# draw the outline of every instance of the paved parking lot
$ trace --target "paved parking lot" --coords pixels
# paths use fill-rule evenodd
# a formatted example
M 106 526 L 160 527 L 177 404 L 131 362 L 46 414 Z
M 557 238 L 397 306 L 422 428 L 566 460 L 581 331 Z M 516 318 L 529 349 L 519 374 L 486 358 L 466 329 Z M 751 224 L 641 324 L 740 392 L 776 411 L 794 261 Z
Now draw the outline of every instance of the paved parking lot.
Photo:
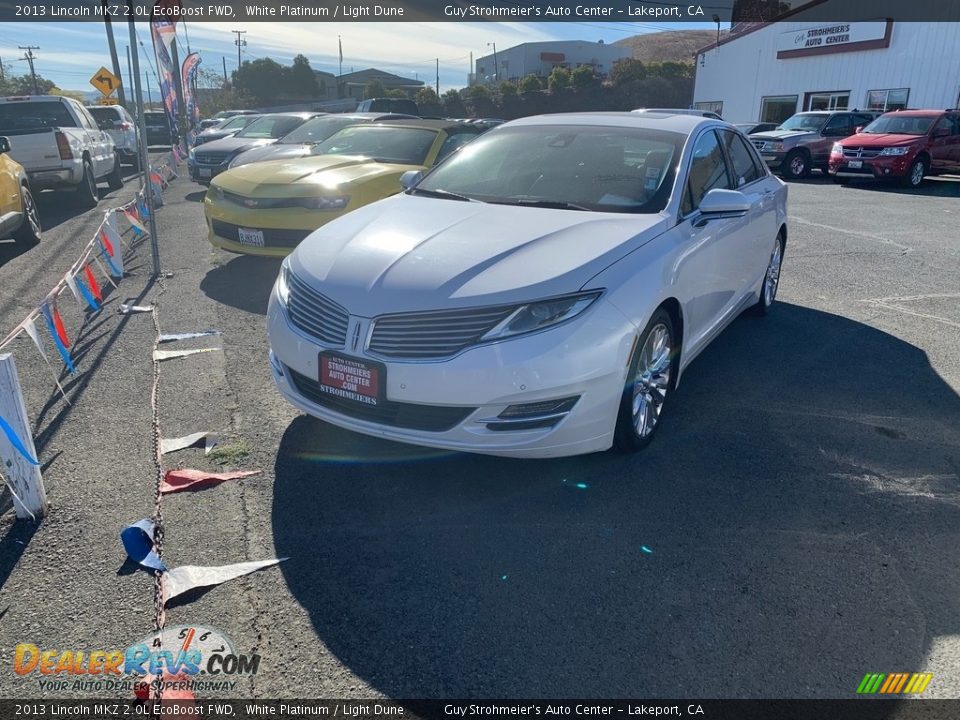
M 224 466 L 263 469 L 263 475 L 200 493 L 168 496 L 164 501 L 167 564 L 216 564 L 274 556 L 290 558 L 276 568 L 193 597 L 168 612 L 167 623 L 219 627 L 240 648 L 263 655 L 259 674 L 241 682 L 232 696 L 564 697 L 851 697 L 865 672 L 934 672 L 927 696 L 960 697 L 960 346 L 960 179 L 931 180 L 920 192 L 866 184 L 839 187 L 817 176 L 790 188 L 790 232 L 778 307 L 770 318 L 741 317 L 687 370 L 661 433 L 649 450 L 634 456 L 607 454 L 546 461 L 520 461 L 423 450 L 355 435 L 298 414 L 273 391 L 266 360 L 265 303 L 280 262 L 213 252 L 205 241 L 200 188 L 184 180 L 173 183 L 160 216 L 164 270 L 176 273 L 161 286 L 144 286 L 147 256 L 134 278 L 158 304 L 164 332 L 220 328 L 223 350 L 164 365 L 160 413 L 167 437 L 210 428 L 228 436 Z M 115 533 L 152 510 L 148 424 L 150 318 L 142 315 L 114 336 L 90 339 L 91 353 L 114 341 L 88 390 L 44 437 L 53 515 L 34 534 L 0 526 L 17 559 L 0 567 L 0 651 L 5 655 L 28 634 L 53 647 L 125 646 L 151 629 L 151 582 L 144 574 L 115 576 L 123 555 Z M 73 242 L 71 221 L 49 228 L 43 246 L 0 262 L 0 326 L 13 325 L 30 306 L 32 288 L 54 284 L 69 261 L 55 250 Z M 77 572 L 88 573 L 71 599 L 36 595 L 54 581 L 77 584 Z M 78 615 L 75 603 L 98 599 L 108 612 Z M 199 450 L 170 458 L 194 467 L 206 461 Z M 12 697 L 22 686 L 4 672 L 0 694 Z M 27 383 L 42 384 L 43 375 L 27 370 Z M 42 403 L 50 382 L 28 399 Z

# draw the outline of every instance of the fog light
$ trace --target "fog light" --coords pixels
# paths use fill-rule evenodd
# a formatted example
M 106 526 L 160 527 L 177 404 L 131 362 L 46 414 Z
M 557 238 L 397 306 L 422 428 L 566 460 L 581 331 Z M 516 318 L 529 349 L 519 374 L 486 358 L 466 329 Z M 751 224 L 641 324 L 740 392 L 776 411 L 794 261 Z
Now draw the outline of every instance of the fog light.
M 272 350 L 269 350 L 268 355 L 269 361 L 274 371 L 278 376 L 282 377 L 284 376 L 283 367 L 282 365 Z
M 509 406 L 495 418 L 484 419 L 477 421 L 486 424 L 487 430 L 496 431 L 510 431 L 553 427 L 561 421 L 566 416 L 579 400 L 579 396 L 513 405 Z

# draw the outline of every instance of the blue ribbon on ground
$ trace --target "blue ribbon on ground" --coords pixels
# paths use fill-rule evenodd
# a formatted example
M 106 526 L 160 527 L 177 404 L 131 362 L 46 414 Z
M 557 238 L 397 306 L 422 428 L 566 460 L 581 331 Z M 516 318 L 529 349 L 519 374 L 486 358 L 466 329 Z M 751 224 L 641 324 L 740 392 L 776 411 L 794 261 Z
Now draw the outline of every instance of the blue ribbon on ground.
M 95 312 L 100 310 L 100 307 L 96 300 L 79 275 L 75 279 L 78 289 L 90 308 Z
M 157 554 L 154 547 L 154 522 L 149 519 L 143 519 L 124 528 L 120 534 L 123 545 L 130 559 L 142 566 L 150 569 L 164 572 L 168 569 Z
M 69 351 L 61 342 L 57 332 L 47 303 L 44 303 L 40 308 L 46 322 L 48 330 L 57 349 L 67 368 L 72 374 L 76 372 Z
M 0 415 L 0 427 L 16 451 L 26 460 L 33 465 L 40 466 L 40 462 L 31 455 L 19 437 L 13 429 L 4 418 Z

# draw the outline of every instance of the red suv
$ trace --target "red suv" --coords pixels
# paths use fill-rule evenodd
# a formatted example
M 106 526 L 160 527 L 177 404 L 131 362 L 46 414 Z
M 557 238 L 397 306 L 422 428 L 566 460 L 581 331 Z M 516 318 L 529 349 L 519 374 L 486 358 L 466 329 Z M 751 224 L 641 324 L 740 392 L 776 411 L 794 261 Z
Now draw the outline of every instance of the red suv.
M 960 172 L 960 110 L 904 110 L 885 113 L 856 134 L 834 143 L 829 159 L 829 174 L 840 184 L 855 178 L 896 178 L 908 187 L 920 187 L 925 175 L 955 172 Z

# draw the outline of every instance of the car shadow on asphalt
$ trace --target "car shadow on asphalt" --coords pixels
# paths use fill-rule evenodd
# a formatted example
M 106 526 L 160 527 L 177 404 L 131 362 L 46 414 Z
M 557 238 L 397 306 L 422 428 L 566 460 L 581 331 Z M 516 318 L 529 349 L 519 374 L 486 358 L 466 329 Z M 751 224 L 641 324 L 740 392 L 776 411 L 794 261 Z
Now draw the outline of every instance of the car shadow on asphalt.
M 854 180 L 840 187 L 847 189 L 866 189 L 879 192 L 929 197 L 960 197 L 960 177 L 927 177 L 919 188 L 909 188 L 892 181 L 886 181 L 866 180 L 862 181 Z
M 739 318 L 687 371 L 655 443 L 633 456 L 606 453 L 565 459 L 523 461 L 422 449 L 356 435 L 303 415 L 288 425 L 276 458 L 272 524 L 276 550 L 289 591 L 310 616 L 317 637 L 349 670 L 378 691 L 393 697 L 852 697 L 865 672 L 920 671 L 934 638 L 960 632 L 960 570 L 955 561 L 960 539 L 959 398 L 932 368 L 924 352 L 898 338 L 847 318 L 783 303 L 769 319 Z
M 202 189 L 191 193 L 186 194 L 184 198 L 186 201 L 199 203 L 203 202 L 206 194 L 206 190 Z
M 282 259 L 245 255 L 232 256 L 229 261 L 208 271 L 200 283 L 201 290 L 214 301 L 249 312 L 266 315 L 269 296 L 280 269 Z

